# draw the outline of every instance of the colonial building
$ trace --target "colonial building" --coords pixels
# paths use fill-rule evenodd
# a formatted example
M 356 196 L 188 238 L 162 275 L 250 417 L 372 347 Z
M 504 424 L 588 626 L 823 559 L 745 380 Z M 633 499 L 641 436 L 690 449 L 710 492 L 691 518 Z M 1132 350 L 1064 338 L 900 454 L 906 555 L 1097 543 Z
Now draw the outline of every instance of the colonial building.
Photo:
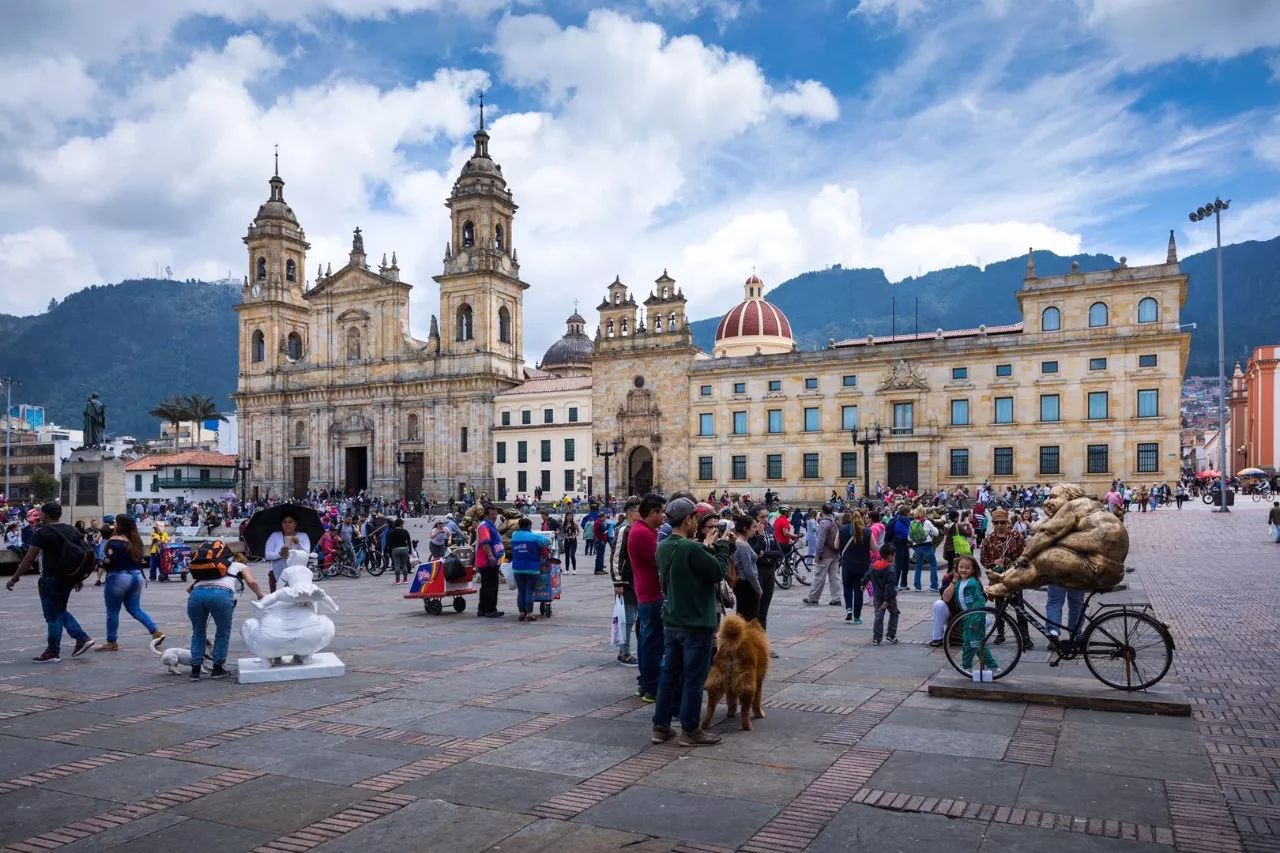
M 126 497 L 130 500 L 169 500 L 181 498 L 191 502 L 222 498 L 229 493 L 239 493 L 235 457 L 208 450 L 185 450 L 181 452 L 143 456 L 125 463 L 125 479 Z
M 1231 380 L 1229 401 L 1230 415 L 1228 434 L 1232 443 L 1227 452 L 1229 475 L 1248 467 L 1257 467 L 1272 475 L 1280 471 L 1280 431 L 1276 428 L 1280 419 L 1280 373 L 1276 370 L 1280 362 L 1280 344 L 1256 347 L 1244 369 L 1237 363 Z M 1218 465 L 1217 456 L 1208 459 L 1210 468 Z
M 395 253 L 371 268 L 360 228 L 355 229 L 348 261 L 335 271 L 327 261 L 309 283 L 305 277 L 310 246 L 299 220 L 284 198 L 284 181 L 277 172 L 269 179 L 270 192 L 245 235 L 248 268 L 240 314 L 238 421 L 240 453 L 253 461 L 251 480 L 253 493 L 297 497 L 309 490 L 366 490 L 385 495 L 426 493 L 439 500 L 457 494 L 466 486 L 492 493 L 494 397 L 523 381 L 523 295 L 528 286 L 520 279 L 513 227 L 517 208 L 499 166 L 490 156 L 482 115 L 473 150 L 447 198 L 452 228 L 444 249 L 439 318 L 432 315 L 428 340 L 418 340 L 410 334 L 409 283 L 402 280 Z
M 1002 484 L 1070 480 L 1103 492 L 1116 477 L 1133 482 L 1172 480 L 1180 474 L 1179 391 L 1190 339 L 1178 326 L 1187 286 L 1171 235 L 1166 263 L 1096 272 L 1037 277 L 1030 253 L 1019 301 L 1024 321 L 1010 325 L 829 342 L 823 351 L 800 351 L 783 313 L 763 299 L 763 284 L 754 275 L 745 282 L 745 299 L 723 316 L 711 357 L 693 345 L 687 325 L 683 290 L 664 272 L 642 304 L 620 279 L 607 286 L 592 362 L 593 440 L 622 444 L 612 478 L 618 493 L 641 493 L 651 489 L 732 490 L 758 495 L 771 488 L 789 499 L 821 500 L 850 480 L 863 481 L 861 448 L 853 442 L 855 430 L 867 427 L 882 440 L 871 450 L 869 480 L 928 489 L 987 481 Z M 592 460 L 596 484 L 602 483 L 602 460 Z

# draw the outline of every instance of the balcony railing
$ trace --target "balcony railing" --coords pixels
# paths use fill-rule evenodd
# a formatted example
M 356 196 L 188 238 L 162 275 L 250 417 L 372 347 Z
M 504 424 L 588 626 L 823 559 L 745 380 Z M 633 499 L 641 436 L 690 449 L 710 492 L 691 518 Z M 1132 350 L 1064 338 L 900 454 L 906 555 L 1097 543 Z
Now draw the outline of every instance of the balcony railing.
M 235 478 L 211 478 L 207 479 L 191 478 L 157 478 L 154 482 L 158 489 L 197 489 L 232 488 L 236 486 L 237 482 Z

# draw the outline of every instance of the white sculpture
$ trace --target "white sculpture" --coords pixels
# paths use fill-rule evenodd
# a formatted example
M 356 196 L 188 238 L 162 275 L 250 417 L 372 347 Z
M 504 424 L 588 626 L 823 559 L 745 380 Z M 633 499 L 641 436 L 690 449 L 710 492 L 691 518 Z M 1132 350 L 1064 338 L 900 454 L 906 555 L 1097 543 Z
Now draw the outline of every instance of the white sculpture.
M 245 620 L 240 631 L 244 642 L 258 657 L 270 661 L 272 667 L 283 664 L 285 658 L 292 657 L 297 664 L 308 664 L 312 656 L 324 649 L 333 639 L 336 630 L 333 620 L 321 612 L 337 613 L 339 608 L 330 596 L 314 584 L 311 571 L 307 565 L 308 553 L 300 550 L 291 550 L 281 580 L 283 585 L 275 592 L 253 603 L 261 615 Z

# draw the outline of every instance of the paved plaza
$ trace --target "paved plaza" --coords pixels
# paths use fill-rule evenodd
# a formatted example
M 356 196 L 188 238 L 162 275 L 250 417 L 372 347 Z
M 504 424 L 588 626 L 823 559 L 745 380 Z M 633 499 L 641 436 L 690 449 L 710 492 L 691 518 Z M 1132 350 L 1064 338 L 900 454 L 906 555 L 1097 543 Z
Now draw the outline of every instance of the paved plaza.
M 169 675 L 146 646 L 144 630 L 122 613 L 121 651 L 34 666 L 45 636 L 32 577 L 0 600 L 0 843 L 5 851 L 369 851 L 720 851 L 1162 851 L 1280 850 L 1280 696 L 1277 685 L 1280 548 L 1266 537 L 1265 505 L 1248 502 L 1227 518 L 1213 517 L 1202 504 L 1130 517 L 1132 582 L 1171 626 L 1177 643 L 1175 672 L 1194 708 L 1190 719 L 929 698 L 923 685 L 947 664 L 941 651 L 928 649 L 930 594 L 903 593 L 902 645 L 871 647 L 870 625 L 848 626 L 835 607 L 804 607 L 799 589 L 778 592 L 769 621 L 778 653 L 767 682 L 766 717 L 750 733 L 722 723 L 723 744 L 706 748 L 649 745 L 649 709 L 632 697 L 636 670 L 617 665 L 608 642 L 612 589 L 605 577 L 569 576 L 553 618 L 525 626 L 514 620 L 514 592 L 503 592 L 506 620 L 475 619 L 473 596 L 466 613 L 431 616 L 384 577 L 325 582 L 342 608 L 333 649 L 349 666 L 345 678 L 250 686 Z M 177 645 L 189 636 L 182 585 L 151 584 L 143 604 Z M 73 611 L 96 639 L 104 638 L 100 591 L 89 587 L 73 598 Z M 1030 652 L 1018 669 L 1030 678 L 1044 653 Z M 1062 666 L 1062 678 L 1085 676 L 1083 662 Z M 231 658 L 246 654 L 237 633 Z M 237 622 L 251 609 L 242 598 Z

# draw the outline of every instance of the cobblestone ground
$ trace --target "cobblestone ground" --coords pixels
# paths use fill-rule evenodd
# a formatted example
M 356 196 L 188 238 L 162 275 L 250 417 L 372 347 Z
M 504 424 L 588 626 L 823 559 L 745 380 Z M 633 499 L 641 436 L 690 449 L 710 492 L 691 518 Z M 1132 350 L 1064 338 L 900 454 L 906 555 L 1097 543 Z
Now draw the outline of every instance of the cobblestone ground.
M 473 618 L 473 612 L 428 616 L 385 577 L 327 582 L 342 607 L 334 649 L 350 667 L 344 678 L 284 685 L 245 686 L 169 675 L 148 649 L 141 627 L 124 616 L 120 650 L 37 667 L 28 661 L 44 644 L 33 580 L 0 599 L 0 840 L 5 850 L 260 851 L 354 850 L 653 851 L 1021 850 L 1122 851 L 1275 849 L 1280 820 L 1275 774 L 1280 716 L 1275 684 L 1278 547 L 1265 539 L 1265 506 L 1246 504 L 1228 517 L 1214 517 L 1201 505 L 1130 517 L 1134 593 L 1149 596 L 1178 638 L 1177 669 L 1196 708 L 1193 718 L 1166 718 L 929 698 L 922 688 L 946 662 L 927 646 L 929 593 L 903 595 L 902 645 L 872 648 L 868 625 L 846 625 L 836 607 L 802 607 L 798 589 L 779 594 L 769 629 L 779 654 L 768 680 L 767 716 L 749 733 L 722 722 L 723 744 L 698 750 L 648 744 L 649 710 L 632 697 L 635 670 L 617 665 L 607 640 L 612 591 L 604 577 L 570 576 L 553 618 L 530 625 Z M 185 597 L 177 584 L 152 584 L 143 603 L 178 644 L 186 641 Z M 98 589 L 73 596 L 73 610 L 100 641 L 105 623 Z M 1088 680 L 1081 664 L 1052 671 L 1075 684 Z M 1032 653 L 1015 674 L 1043 678 Z

